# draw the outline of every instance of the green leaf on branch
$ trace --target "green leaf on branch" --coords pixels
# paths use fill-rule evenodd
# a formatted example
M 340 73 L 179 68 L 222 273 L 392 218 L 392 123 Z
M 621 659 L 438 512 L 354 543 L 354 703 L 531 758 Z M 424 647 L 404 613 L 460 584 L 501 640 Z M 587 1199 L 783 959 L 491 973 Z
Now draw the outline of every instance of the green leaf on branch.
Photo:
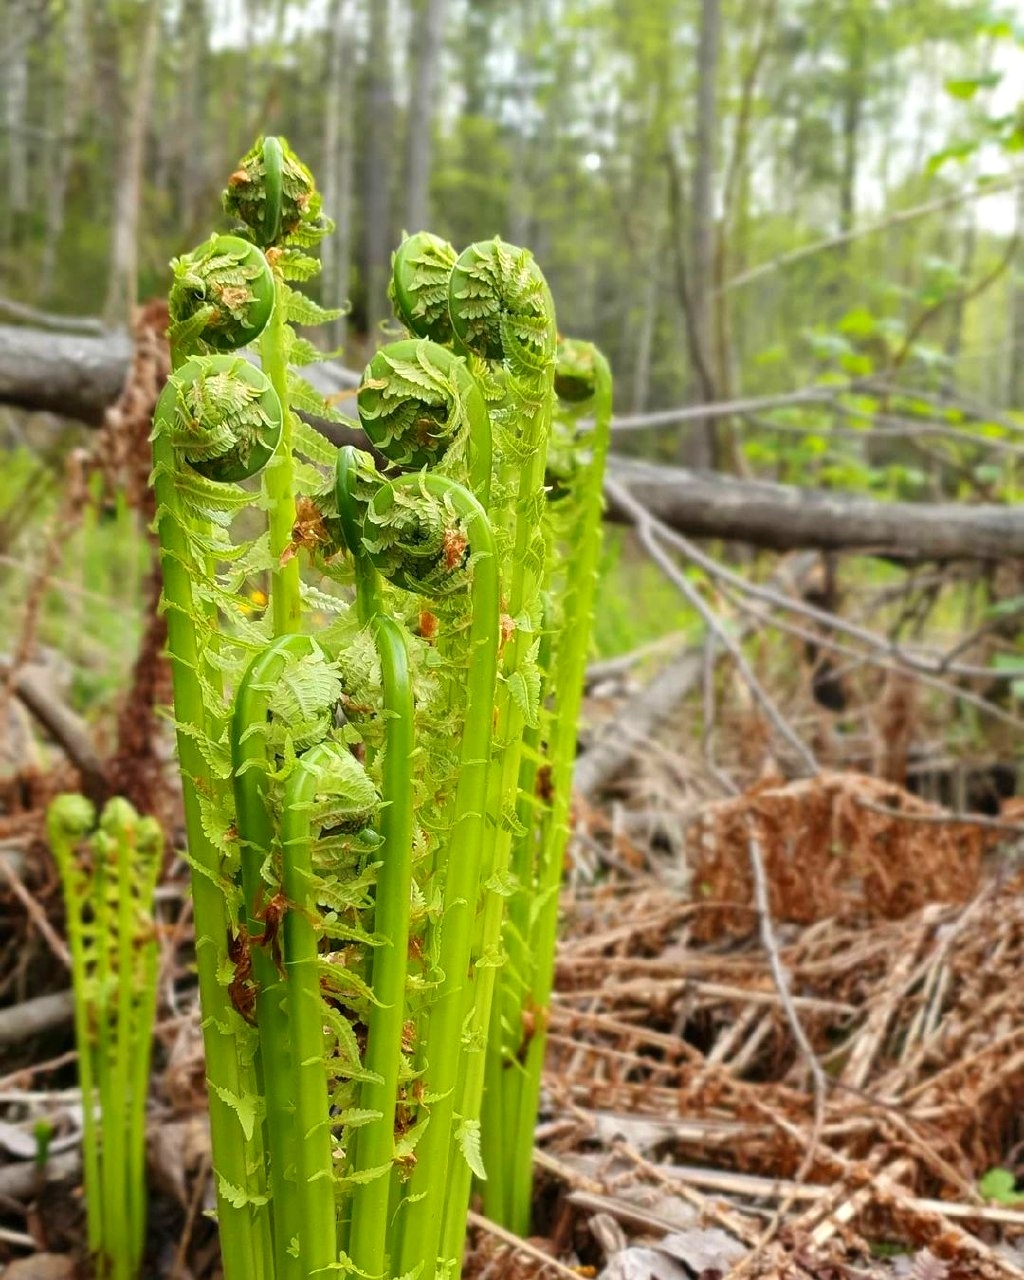
M 946 92 L 951 96 L 959 100 L 966 101 L 972 100 L 979 90 L 994 87 L 999 84 L 1002 78 L 1002 72 L 992 71 L 978 76 L 948 79 L 945 83 Z

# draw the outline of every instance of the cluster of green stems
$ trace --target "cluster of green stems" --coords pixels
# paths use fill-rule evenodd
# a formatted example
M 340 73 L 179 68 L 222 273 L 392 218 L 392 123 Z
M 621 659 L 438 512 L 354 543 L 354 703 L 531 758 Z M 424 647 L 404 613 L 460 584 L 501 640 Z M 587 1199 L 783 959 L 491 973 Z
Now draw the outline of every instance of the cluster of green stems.
M 586 344 L 559 344 L 550 293 L 530 253 L 493 239 L 457 251 L 427 232 L 407 238 L 395 255 L 391 296 L 410 337 L 383 347 L 366 368 L 357 408 L 371 451 L 332 447 L 298 415 L 339 419 L 298 372 L 317 352 L 295 329 L 333 316 L 286 283 L 309 278 L 317 264 L 304 252 L 328 231 L 309 172 L 280 139 L 263 138 L 241 162 L 224 198 L 239 227 L 176 262 L 171 304 L 172 375 L 155 414 L 153 471 L 193 893 L 219 1222 L 226 1280 L 285 1280 L 342 1274 L 385 1280 L 453 1280 L 459 1273 L 472 1180 L 478 1179 L 488 1213 L 522 1231 L 528 1226 L 534 1123 L 538 1107 L 579 706 L 600 547 L 601 481 L 611 412 L 606 363 Z M 256 585 L 270 586 L 265 615 L 253 608 Z M 230 354 L 254 342 L 261 367 Z
M 152 910 L 163 855 L 163 836 L 153 818 L 139 817 L 128 802 L 118 797 L 107 802 L 97 824 L 93 804 L 79 794 L 63 794 L 50 803 L 47 818 L 49 840 L 61 876 L 66 912 L 66 929 L 72 963 L 76 1043 L 82 1100 L 84 1188 L 87 1218 L 87 1244 L 97 1280 L 131 1280 L 139 1274 L 146 1234 L 145 1119 L 158 979 L 158 950 Z

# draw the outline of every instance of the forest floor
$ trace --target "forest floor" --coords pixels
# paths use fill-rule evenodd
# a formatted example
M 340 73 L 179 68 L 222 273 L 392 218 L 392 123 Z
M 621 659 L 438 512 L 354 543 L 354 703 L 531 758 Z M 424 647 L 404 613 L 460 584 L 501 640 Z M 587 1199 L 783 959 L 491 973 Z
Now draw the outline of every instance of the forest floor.
M 905 1277 L 912 1280 L 1024 1277 L 1024 1199 L 1015 1193 L 1024 1082 L 1024 877 L 1014 869 L 1014 801 L 1002 818 L 967 824 L 894 784 L 842 769 L 790 783 L 769 774 L 740 794 L 722 798 L 702 763 L 676 743 L 642 749 L 633 768 L 596 804 L 577 805 L 536 1163 L 535 1238 L 518 1245 L 474 1216 L 466 1277 L 599 1276 L 604 1280 Z M 41 1012 L 39 997 L 66 989 L 58 882 L 42 837 L 42 803 L 71 779 L 62 769 L 9 787 L 0 824 L 0 993 L 0 1253 L 13 1280 L 71 1277 L 83 1227 L 77 1145 L 80 1127 L 69 1007 Z M 203 1212 L 212 1200 L 199 1021 L 190 972 L 187 870 L 174 861 L 160 891 L 165 966 L 149 1124 L 150 1276 L 203 1280 L 217 1275 L 217 1239 Z M 36 1170 L 32 1133 L 40 1118 L 55 1126 L 48 1167 Z
M 630 1280 L 1001 1280 L 1024 1276 L 1024 1126 L 1019 1119 L 1024 1098 L 1024 802 L 1014 799 L 1018 721 L 999 702 L 980 733 L 974 685 L 943 686 L 946 699 L 928 696 L 890 662 L 900 627 L 926 619 L 959 654 L 972 630 L 969 589 L 951 580 L 956 616 L 929 575 L 894 587 L 862 574 L 859 609 L 895 606 L 898 613 L 876 664 L 851 664 L 841 683 L 806 632 L 750 631 L 749 663 L 770 693 L 718 661 L 715 641 L 684 655 L 689 694 L 662 710 L 658 733 L 637 728 L 643 694 L 628 663 L 587 701 L 583 766 L 605 741 L 639 740 L 626 768 L 583 791 L 575 806 L 542 1110 L 536 1134 L 535 1237 L 511 1241 L 479 1215 L 472 1218 L 466 1280 L 553 1276 Z M 180 836 L 169 726 L 154 710 L 170 701 L 155 579 L 113 557 L 131 537 L 89 526 L 87 470 L 108 471 L 130 521 L 147 517 L 148 428 L 167 359 L 157 321 L 142 333 L 133 376 L 56 512 L 49 534 L 33 538 L 38 569 L 5 613 L 11 659 L 0 682 L 0 1260 L 11 1280 L 69 1280 L 82 1247 L 81 1127 L 59 880 L 43 835 L 45 804 L 61 789 L 123 794 Z M 218 1274 L 201 1039 L 195 988 L 187 864 L 171 856 L 157 896 L 163 960 L 148 1131 L 150 1206 L 146 1280 L 214 1280 Z M 131 643 L 114 626 L 119 613 L 98 613 L 97 578 L 52 622 L 83 663 L 119 661 L 105 717 L 87 726 L 68 708 L 59 660 L 49 668 L 34 659 L 48 587 L 76 525 L 94 548 L 81 564 L 106 571 L 112 589 L 131 581 Z M 814 747 L 813 769 L 785 757 L 797 732 Z M 632 569 L 621 611 L 643 612 Z M 53 1127 L 46 1163 L 37 1163 L 39 1121 Z M 83 620 L 99 617 L 101 634 L 87 646 Z

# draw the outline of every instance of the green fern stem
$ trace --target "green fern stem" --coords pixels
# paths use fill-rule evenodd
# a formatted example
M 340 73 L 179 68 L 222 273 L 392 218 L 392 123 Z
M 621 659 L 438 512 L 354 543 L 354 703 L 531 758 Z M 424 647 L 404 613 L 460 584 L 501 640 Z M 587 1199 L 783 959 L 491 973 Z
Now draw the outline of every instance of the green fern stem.
M 135 1234 L 130 1185 L 126 1188 L 128 1121 L 131 1112 L 129 1056 L 132 1046 L 133 959 L 135 924 L 132 895 L 132 864 L 133 832 L 136 816 L 126 801 L 113 799 L 105 808 L 101 821 L 101 833 L 107 836 L 109 853 L 115 861 L 117 920 L 116 1007 L 112 1090 L 109 1099 L 109 1118 L 104 1114 L 105 1144 L 104 1163 L 111 1167 L 111 1186 L 120 1192 L 114 1202 L 120 1221 L 120 1231 L 129 1236 L 129 1248 L 118 1250 L 114 1270 L 115 1280 L 132 1280 L 131 1256 L 134 1251 Z
M 384 805 L 381 830 L 383 840 L 375 892 L 374 930 L 381 942 L 374 950 L 371 969 L 374 1003 L 370 1006 L 364 1066 L 369 1074 L 361 1089 L 360 1107 L 379 1116 L 357 1130 L 354 1163 L 355 1185 L 349 1250 L 354 1266 L 367 1275 L 385 1275 L 389 1211 L 390 1173 L 395 1150 L 395 1123 L 404 1029 L 414 824 L 411 757 L 415 746 L 412 690 L 407 651 L 401 628 L 388 617 L 378 614 L 371 623 L 381 665 L 384 714 L 387 718 L 381 786 Z
M 87 905 L 86 875 L 78 861 L 77 846 L 94 826 L 95 812 L 90 802 L 80 795 L 65 794 L 56 798 L 49 807 L 47 815 L 48 838 L 61 875 L 66 907 L 66 930 L 72 962 L 75 1037 L 78 1050 L 78 1070 L 83 1112 L 83 1158 L 88 1249 L 91 1257 L 97 1257 L 102 1241 L 104 1220 L 100 1157 L 96 1113 L 96 1031 L 95 1010 L 90 999 L 93 983 L 87 952 L 92 949 L 86 936 L 91 926 L 85 920 Z
M 431 1009 L 423 1050 L 423 1093 L 429 1100 L 429 1119 L 417 1149 L 417 1162 L 406 1191 L 397 1267 L 391 1269 L 401 1276 L 416 1270 L 424 1280 L 434 1275 L 448 1172 L 469 964 L 484 845 L 487 838 L 486 803 L 499 632 L 499 574 L 493 535 L 484 509 L 466 489 L 444 477 L 425 473 L 401 478 L 382 490 L 383 502 L 372 504 L 367 519 L 369 529 L 374 506 L 386 506 L 388 490 L 446 500 L 464 524 L 471 560 L 470 598 L 472 616 L 466 652 L 466 705 L 452 828 L 444 860 L 444 893 L 438 965 L 443 976 Z M 400 586 L 416 591 L 416 582 L 403 577 Z
M 261 1141 L 256 1136 L 254 1118 L 244 1108 L 255 1107 L 256 1085 L 254 1070 L 241 1053 L 240 1037 L 246 1037 L 241 1016 L 233 1006 L 220 970 L 228 965 L 226 947 L 231 921 L 222 880 L 221 852 L 204 828 L 199 789 L 211 795 L 216 783 L 198 742 L 210 733 L 210 714 L 204 702 L 201 679 L 205 664 L 196 628 L 197 606 L 193 596 L 190 568 L 192 555 L 186 530 L 188 519 L 179 505 L 176 482 L 180 464 L 173 442 L 176 429 L 178 386 L 173 379 L 160 396 L 154 420 L 153 445 L 154 466 L 153 481 L 157 504 L 156 526 L 160 543 L 177 734 L 189 852 L 193 867 L 192 885 L 197 944 L 196 951 L 209 1095 L 213 1165 L 217 1179 L 219 1228 L 227 1280 L 272 1280 L 269 1217 L 262 1167 Z
M 143 1166 L 148 1069 L 138 1078 L 130 1059 L 138 1051 L 148 1067 L 148 1041 L 152 1034 L 156 990 L 155 939 L 141 935 L 140 920 L 153 901 L 163 840 L 153 819 L 141 819 L 124 799 L 112 798 L 104 809 L 98 829 L 90 836 L 90 861 L 79 862 L 76 846 L 88 837 L 96 815 L 92 805 L 80 795 L 57 796 L 48 813 L 48 831 L 64 885 L 74 986 L 76 1034 L 83 1101 L 83 1144 L 89 1248 L 99 1280 L 136 1280 L 141 1265 L 146 1219 Z
M 145 1123 L 153 1038 L 158 998 L 159 952 L 152 911 L 164 851 L 163 832 L 154 818 L 142 817 L 136 825 L 135 851 L 137 859 L 137 896 L 134 942 L 136 959 L 138 996 L 134 1004 L 131 1053 L 129 1132 L 132 1136 L 128 1156 L 128 1201 L 135 1230 L 133 1245 L 133 1274 L 139 1274 L 145 1243 L 146 1215 Z
M 383 808 L 381 834 L 383 839 L 375 890 L 374 930 L 380 941 L 371 961 L 371 982 L 375 1003 L 370 1005 L 364 1066 L 369 1074 L 360 1091 L 360 1109 L 377 1117 L 356 1131 L 353 1173 L 355 1180 L 348 1252 L 356 1269 L 371 1276 L 384 1275 L 389 1217 L 390 1176 L 395 1148 L 395 1123 L 404 1028 L 414 825 L 411 757 L 415 746 L 413 698 L 407 650 L 400 627 L 381 612 L 380 580 L 362 538 L 362 513 L 356 501 L 357 451 L 348 446 L 339 451 L 336 467 L 336 499 L 343 535 L 355 565 L 357 617 L 371 627 L 381 668 L 383 709 L 386 720 L 381 785 Z
M 276 764 L 269 756 L 266 732 L 269 716 L 268 699 L 288 662 L 321 655 L 317 644 L 306 636 L 283 636 L 252 661 L 240 683 L 235 700 L 231 731 L 232 763 L 248 944 L 256 990 L 255 1005 L 265 1109 L 265 1143 L 268 1151 L 275 1280 L 304 1280 L 326 1247 L 328 1262 L 334 1261 L 333 1202 L 322 1023 L 314 1059 L 307 1062 L 310 1020 L 320 1008 L 316 937 L 308 921 L 316 906 L 310 870 L 308 801 L 302 813 L 290 812 L 297 798 L 286 793 L 281 821 L 281 888 L 285 902 L 267 905 L 265 875 L 275 856 L 275 823 L 269 800 L 269 776 Z M 273 928 L 269 911 L 284 911 L 283 941 L 257 939 Z M 282 973 L 274 950 L 290 941 L 300 947 L 298 956 L 283 950 Z M 310 772 L 304 764 L 295 770 L 304 780 Z M 314 1099 L 319 1098 L 319 1120 L 312 1113 Z M 325 1223 L 332 1227 L 325 1240 Z
M 479 1128 L 487 1060 L 486 1044 L 497 977 L 502 960 L 502 934 L 513 831 L 507 816 L 517 810 L 523 732 L 540 707 L 527 716 L 526 669 L 534 638 L 527 619 L 540 616 L 544 545 L 541 519 L 547 445 L 553 406 L 556 335 L 554 308 L 547 285 L 529 254 L 496 240 L 472 246 L 459 257 L 450 282 L 450 308 L 457 337 L 469 348 L 484 358 L 502 357 L 511 411 L 519 427 L 518 452 L 523 459 L 513 511 L 513 538 L 505 610 L 516 624 L 502 651 L 502 679 L 497 695 L 495 740 L 500 752 L 500 767 L 491 782 L 487 811 L 496 831 L 482 910 L 482 922 L 472 975 L 467 1038 L 478 1049 L 465 1055 L 459 1091 L 463 1125 Z M 473 1172 L 463 1159 L 452 1168 L 443 1226 L 442 1255 L 449 1260 L 461 1258 L 465 1229 L 465 1211 Z M 514 696 L 513 687 L 522 680 L 523 696 Z
M 309 809 L 319 790 L 329 785 L 338 750 L 348 749 L 324 742 L 305 751 L 285 786 L 281 822 L 281 839 L 283 870 L 282 887 L 290 906 L 284 920 L 284 953 L 288 987 L 288 1006 L 296 1067 L 293 1122 L 299 1144 L 296 1178 L 300 1189 L 301 1215 L 295 1235 L 301 1266 L 297 1274 L 306 1277 L 323 1271 L 326 1275 L 337 1262 L 337 1232 L 327 1080 L 324 1062 L 324 1017 L 319 981 L 318 931 L 313 922 L 315 898 Z M 289 1273 L 280 1271 L 279 1280 Z
M 525 977 L 535 960 L 529 950 L 530 914 L 535 908 L 535 867 L 539 837 L 537 815 L 540 766 L 546 763 L 550 729 L 549 696 L 552 658 L 555 642 L 549 601 L 544 617 L 537 664 L 543 679 L 543 692 L 535 722 L 523 730 L 516 818 L 518 829 L 512 844 L 510 868 L 514 888 L 506 905 L 505 937 L 506 961 L 498 977 L 492 1005 L 481 1110 L 482 1160 L 488 1176 L 481 1189 L 486 1213 L 496 1222 L 506 1222 L 505 1206 L 509 1192 L 510 1153 L 518 1143 L 518 1134 L 508 1134 L 509 1121 L 518 1117 L 518 1103 L 523 1071 L 518 1059 L 507 1051 L 508 1027 L 521 1027 L 525 1013 Z
M 577 554 L 567 570 L 567 588 L 553 684 L 556 699 L 549 747 L 552 801 L 541 827 L 536 889 L 538 909 L 526 948 L 533 962 L 533 985 L 525 994 L 524 1007 L 529 1011 L 532 1031 L 518 1047 L 517 1057 L 524 1063 L 517 1111 L 509 1133 L 515 1136 L 510 1164 L 511 1197 L 505 1225 L 523 1236 L 529 1233 L 532 1183 L 533 1135 L 538 1107 L 553 984 L 561 878 L 568 835 L 577 732 L 596 596 L 602 538 L 603 480 L 611 433 L 612 387 L 611 371 L 603 355 L 593 347 L 593 428 L 590 439 L 592 454 L 580 499 L 580 516 L 571 543 Z
M 379 577 L 363 540 L 363 514 L 356 497 L 359 452 L 352 446 L 344 446 L 338 450 L 335 474 L 335 490 L 338 513 L 345 545 L 353 558 L 356 589 L 356 608 L 359 621 L 366 626 L 380 613 L 381 606 Z
M 107 1280 L 112 1274 L 124 1218 L 117 1158 L 117 1136 L 111 1141 L 109 1112 L 105 1104 L 109 1098 L 113 1102 L 112 1071 L 116 1046 L 111 999 L 117 981 L 111 954 L 116 948 L 116 922 L 112 917 L 109 841 L 104 833 L 97 832 L 92 843 L 95 871 L 93 899 L 96 957 L 96 1000 L 94 1014 L 97 1025 L 96 1079 L 100 1107 L 101 1169 L 104 1214 L 102 1232 L 102 1249 L 95 1263 L 99 1280 Z
M 288 407 L 288 384 L 285 348 L 286 302 L 286 285 L 275 269 L 275 301 L 271 318 L 260 339 L 260 351 L 262 366 L 284 409 L 283 427 L 276 453 L 267 468 L 264 480 L 268 509 L 270 547 L 274 562 L 270 594 L 274 634 L 278 636 L 297 633 L 301 626 L 301 600 L 300 563 L 297 554 L 282 560 L 291 545 L 296 516 L 292 446 L 292 415 Z

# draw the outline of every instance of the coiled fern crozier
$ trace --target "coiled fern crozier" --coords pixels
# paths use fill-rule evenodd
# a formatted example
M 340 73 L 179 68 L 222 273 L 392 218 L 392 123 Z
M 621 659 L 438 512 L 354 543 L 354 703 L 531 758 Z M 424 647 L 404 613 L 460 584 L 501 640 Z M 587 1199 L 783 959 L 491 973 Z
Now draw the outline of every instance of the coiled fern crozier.
M 219 1225 L 227 1280 L 290 1280 L 318 1275 L 456 1280 L 474 1175 L 491 1214 L 524 1230 L 528 1219 L 532 1134 L 538 1100 L 578 713 L 600 541 L 601 483 L 611 405 L 607 365 L 585 344 L 559 344 L 550 292 L 531 254 L 493 238 L 458 252 L 424 231 L 406 239 L 395 254 L 391 298 L 410 336 L 380 349 L 365 371 L 353 423 L 320 398 L 299 371 L 320 353 L 294 330 L 336 317 L 293 287 L 317 272 L 309 251 L 329 229 L 309 172 L 281 139 L 261 139 L 229 179 L 224 206 L 239 225 L 175 262 L 171 304 L 172 375 L 154 417 L 153 470 L 193 891 Z M 361 427 L 375 452 L 334 448 L 299 415 Z

